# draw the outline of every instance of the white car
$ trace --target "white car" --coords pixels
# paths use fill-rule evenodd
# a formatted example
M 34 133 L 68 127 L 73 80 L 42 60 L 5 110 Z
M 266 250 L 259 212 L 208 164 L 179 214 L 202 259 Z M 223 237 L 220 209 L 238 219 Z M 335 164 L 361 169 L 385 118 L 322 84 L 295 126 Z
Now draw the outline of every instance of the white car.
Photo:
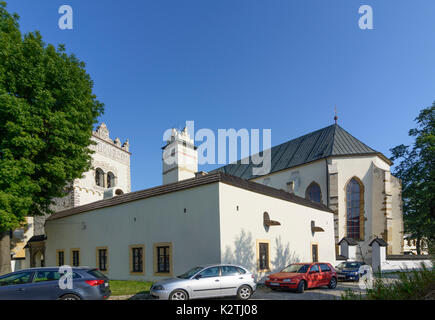
M 256 284 L 254 279 L 254 275 L 241 266 L 226 264 L 221 264 L 217 265 L 212 265 L 196 267 L 177 277 L 160 281 L 154 284 L 151 288 L 150 293 L 153 298 L 163 300 L 183 300 L 233 296 L 237 296 L 238 299 L 245 300 L 249 299 L 256 290 Z

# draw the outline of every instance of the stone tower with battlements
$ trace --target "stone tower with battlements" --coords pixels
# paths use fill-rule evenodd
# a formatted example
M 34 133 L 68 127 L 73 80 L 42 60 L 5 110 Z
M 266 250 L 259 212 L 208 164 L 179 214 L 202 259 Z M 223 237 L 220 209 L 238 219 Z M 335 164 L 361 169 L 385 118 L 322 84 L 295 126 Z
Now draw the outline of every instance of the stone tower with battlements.
M 131 154 L 129 151 L 129 142 L 127 139 L 122 145 L 119 138 L 110 139 L 109 131 L 105 123 L 101 123 L 93 133 L 91 140 L 97 144 L 89 146 L 94 152 L 92 159 L 92 167 L 90 171 L 84 173 L 83 177 L 75 180 L 70 187 L 70 194 L 63 198 L 56 200 L 55 211 L 59 211 L 74 207 L 79 206 L 106 198 L 130 192 L 131 188 L 130 158 Z

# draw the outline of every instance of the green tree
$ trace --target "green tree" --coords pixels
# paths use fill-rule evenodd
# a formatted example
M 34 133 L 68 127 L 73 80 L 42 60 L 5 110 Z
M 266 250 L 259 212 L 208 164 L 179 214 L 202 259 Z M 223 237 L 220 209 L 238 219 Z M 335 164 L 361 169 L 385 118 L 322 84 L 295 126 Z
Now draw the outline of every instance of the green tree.
M 53 45 L 44 43 L 39 32 L 33 32 L 22 35 L 19 29 L 18 15 L 8 13 L 5 2 L 0 2 L 0 274 L 10 271 L 10 231 L 23 225 L 25 217 L 51 213 L 50 208 L 54 198 L 64 196 L 67 184 L 77 178 L 90 168 L 91 151 L 90 149 L 92 128 L 103 111 L 103 105 L 96 98 L 92 90 L 94 84 L 85 70 L 85 64 L 73 55 L 66 55 L 64 45 L 56 49 Z
M 398 164 L 395 168 L 394 174 L 402 180 L 402 190 L 404 217 L 405 233 L 409 233 L 412 237 L 417 239 L 417 250 L 420 254 L 420 239 L 425 238 L 431 242 L 435 241 L 435 101 L 432 106 L 422 110 L 416 120 L 417 124 L 417 128 L 409 130 L 409 135 L 416 138 L 412 146 L 400 145 L 390 150 L 393 153 L 392 160 L 399 160 Z

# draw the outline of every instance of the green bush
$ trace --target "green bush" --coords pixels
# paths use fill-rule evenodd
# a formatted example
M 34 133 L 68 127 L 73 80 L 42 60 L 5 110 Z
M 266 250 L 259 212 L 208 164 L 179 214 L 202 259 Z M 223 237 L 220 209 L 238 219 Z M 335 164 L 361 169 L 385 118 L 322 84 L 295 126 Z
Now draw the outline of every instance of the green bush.
M 411 300 L 434 299 L 435 295 L 435 268 L 428 269 L 425 265 L 422 264 L 422 270 L 416 270 L 410 271 L 406 270 L 398 273 L 399 279 L 390 283 L 387 283 L 380 277 L 375 278 L 372 289 L 366 289 L 365 295 L 361 294 L 357 294 L 349 290 L 342 295 L 342 299 L 347 300 L 363 299 L 374 300 Z

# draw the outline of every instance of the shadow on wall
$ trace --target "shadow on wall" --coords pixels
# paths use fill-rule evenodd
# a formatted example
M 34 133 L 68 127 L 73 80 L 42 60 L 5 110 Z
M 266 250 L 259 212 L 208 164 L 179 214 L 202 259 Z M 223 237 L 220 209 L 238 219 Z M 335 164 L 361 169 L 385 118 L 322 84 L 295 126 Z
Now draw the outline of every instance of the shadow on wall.
M 246 233 L 242 228 L 240 235 L 235 238 L 233 247 L 234 251 L 232 251 L 230 246 L 227 246 L 223 257 L 223 263 L 228 263 L 241 265 L 250 271 L 254 273 L 256 272 L 256 266 L 255 251 L 256 245 L 252 237 L 252 232 Z
M 266 274 L 258 272 L 257 268 L 256 247 L 256 243 L 253 238 L 251 232 L 246 232 L 242 229 L 239 235 L 235 238 L 233 246 L 226 246 L 222 261 L 222 263 L 229 263 L 243 266 L 244 267 L 257 276 L 257 281 L 263 281 Z M 275 243 L 271 243 L 270 251 L 275 250 L 274 258 L 271 262 L 270 269 L 273 273 L 279 271 L 291 263 L 300 262 L 300 258 L 295 252 L 290 250 L 290 243 L 283 244 L 281 236 L 275 239 Z
M 283 245 L 281 236 L 279 236 L 279 237 L 275 239 L 275 259 L 272 261 L 273 269 L 271 265 L 271 268 L 272 272 L 278 272 L 285 268 L 287 266 L 292 263 L 297 263 L 301 261 L 299 257 L 296 253 L 295 251 L 290 251 L 290 245 L 288 241 L 285 246 Z

